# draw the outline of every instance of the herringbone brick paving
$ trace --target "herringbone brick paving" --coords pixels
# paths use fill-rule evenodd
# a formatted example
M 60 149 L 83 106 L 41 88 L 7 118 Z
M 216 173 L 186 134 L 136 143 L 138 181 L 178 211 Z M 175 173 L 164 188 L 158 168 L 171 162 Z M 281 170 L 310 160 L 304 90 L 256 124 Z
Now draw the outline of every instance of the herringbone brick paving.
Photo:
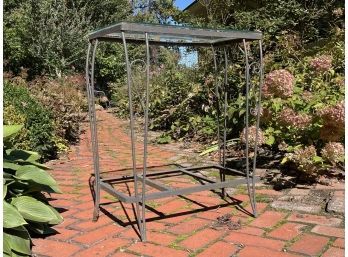
M 255 220 L 246 212 L 251 210 L 245 192 L 239 191 L 226 201 L 209 191 L 194 194 L 183 197 L 172 197 L 149 202 L 147 212 L 148 243 L 141 243 L 135 229 L 136 225 L 132 205 L 118 202 L 106 193 L 102 193 L 103 210 L 97 222 L 92 222 L 93 202 L 89 185 L 92 171 L 92 159 L 89 126 L 85 123 L 86 131 L 82 136 L 80 144 L 73 147 L 67 159 L 50 162 L 52 176 L 58 181 L 63 194 L 53 194 L 51 204 L 60 210 L 64 219 L 63 223 L 54 227 L 58 234 L 41 239 L 33 239 L 33 256 L 55 256 L 59 257 L 70 256 L 118 256 L 122 257 L 141 256 L 164 257 L 232 257 L 281 257 L 312 256 L 333 257 L 344 256 L 344 231 L 342 218 L 297 213 L 275 211 L 265 202 L 258 202 L 259 215 Z M 105 111 L 98 111 L 99 145 L 102 171 L 111 171 L 131 166 L 130 138 L 121 127 L 121 121 Z M 150 145 L 149 150 L 149 165 L 164 165 L 176 154 Z M 230 230 L 226 227 L 213 226 L 216 218 L 225 214 L 232 214 L 231 220 L 242 225 L 240 229 Z M 173 178 L 167 181 L 172 186 L 181 187 L 194 182 L 185 178 Z M 262 188 L 256 192 L 270 198 L 280 196 L 281 192 Z M 137 146 L 137 161 L 141 166 L 142 158 L 142 146 L 140 142 Z M 119 188 L 132 191 L 132 185 L 127 186 Z M 236 199 L 241 202 L 238 207 Z

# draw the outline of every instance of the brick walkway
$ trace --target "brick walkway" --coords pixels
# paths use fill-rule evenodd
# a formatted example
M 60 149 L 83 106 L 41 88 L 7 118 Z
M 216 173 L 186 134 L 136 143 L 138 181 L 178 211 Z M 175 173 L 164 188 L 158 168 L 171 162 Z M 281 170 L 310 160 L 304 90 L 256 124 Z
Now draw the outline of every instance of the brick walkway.
M 106 193 L 102 193 L 101 201 L 105 203 L 98 222 L 92 222 L 93 204 L 89 186 L 89 181 L 92 168 L 90 145 L 90 134 L 86 123 L 86 130 L 79 145 L 73 148 L 67 160 L 61 160 L 50 163 L 52 173 L 64 194 L 52 196 L 51 204 L 63 211 L 64 222 L 54 227 L 59 233 L 44 239 L 33 239 L 33 256 L 116 256 L 130 257 L 135 256 L 170 257 L 192 256 L 205 257 L 235 256 L 244 257 L 284 257 L 307 256 L 337 257 L 344 256 L 344 226 L 342 218 L 285 211 L 277 211 L 271 208 L 269 201 L 264 201 L 265 197 L 271 200 L 283 194 L 270 189 L 258 189 L 258 210 L 260 214 L 255 220 L 246 213 L 250 208 L 244 189 L 237 189 L 232 197 L 243 202 L 237 205 L 234 199 L 225 201 L 209 191 L 180 197 L 173 197 L 149 202 L 147 213 L 148 243 L 141 243 L 134 229 L 135 225 L 133 210 L 131 205 L 118 202 Z M 102 172 L 130 167 L 130 138 L 121 128 L 121 122 L 105 111 L 99 111 L 99 136 Z M 149 161 L 151 165 L 162 165 L 175 154 L 150 146 Z M 215 227 L 217 217 L 230 213 L 233 221 L 242 227 L 236 230 L 229 230 L 227 226 Z M 189 179 L 174 178 L 168 182 L 173 186 L 181 187 L 193 182 Z M 136 148 L 141 155 L 141 143 Z M 141 159 L 139 154 L 139 165 Z

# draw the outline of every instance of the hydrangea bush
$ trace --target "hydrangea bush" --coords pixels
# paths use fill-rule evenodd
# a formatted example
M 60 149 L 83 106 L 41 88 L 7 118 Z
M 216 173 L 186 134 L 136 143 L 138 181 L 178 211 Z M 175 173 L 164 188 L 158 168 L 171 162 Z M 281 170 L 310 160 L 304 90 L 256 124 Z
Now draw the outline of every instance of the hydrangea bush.
M 267 110 L 271 115 L 261 115 L 261 124 L 266 138 L 265 142 L 274 149 L 284 153 L 283 164 L 291 162 L 296 165 L 298 170 L 313 177 L 331 170 L 344 162 L 344 121 L 345 117 L 344 108 L 344 89 L 342 85 L 343 79 L 340 74 L 335 72 L 333 55 L 324 54 L 306 59 L 286 69 L 273 70 L 266 75 L 262 90 L 263 94 L 263 113 Z
M 271 72 L 265 77 L 265 81 L 263 87 L 263 93 L 266 98 L 273 97 L 287 98 L 293 94 L 294 80 L 294 76 L 288 71 L 284 69 L 278 69 L 280 70 L 275 70 Z
M 312 59 L 310 63 L 310 67 L 314 70 L 318 72 L 325 72 L 330 70 L 332 66 L 332 57 L 328 55 L 323 55 Z
M 342 143 L 334 142 L 329 142 L 323 148 L 322 147 L 321 154 L 325 160 L 329 161 L 331 164 L 335 165 L 339 163 L 344 161 L 344 157 L 345 149 L 343 144 Z
M 254 147 L 256 140 L 257 129 L 256 126 L 252 126 L 248 128 L 248 135 L 249 146 Z M 258 130 L 257 145 L 259 146 L 263 144 L 265 144 L 265 138 L 264 134 L 261 129 Z M 240 135 L 240 140 L 244 145 L 246 142 L 246 135 L 247 129 L 245 128 L 244 128 Z

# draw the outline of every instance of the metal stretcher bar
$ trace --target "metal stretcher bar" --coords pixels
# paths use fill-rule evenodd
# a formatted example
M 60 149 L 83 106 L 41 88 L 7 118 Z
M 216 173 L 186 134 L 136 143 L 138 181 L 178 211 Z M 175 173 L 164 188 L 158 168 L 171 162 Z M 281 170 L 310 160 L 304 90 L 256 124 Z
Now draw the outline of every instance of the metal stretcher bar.
M 202 191 L 212 190 L 217 189 L 224 188 L 235 187 L 242 184 L 246 184 L 247 180 L 246 178 L 242 178 L 238 179 L 230 180 L 222 182 L 208 183 L 201 185 L 184 188 L 174 189 L 170 188 L 170 189 L 164 191 L 147 194 L 145 194 L 145 201 L 158 199 L 173 196 L 184 195 Z M 130 203 L 137 203 L 142 202 L 142 197 L 129 196 L 121 192 L 116 190 L 108 183 L 100 182 L 101 188 L 118 199 L 123 202 Z M 259 181 L 259 178 L 256 178 L 255 181 Z
M 146 177 L 150 177 L 162 175 L 168 175 L 178 173 L 182 173 L 182 174 L 186 173 L 188 175 L 195 174 L 189 171 L 197 172 L 201 170 L 210 169 L 214 169 L 212 168 L 219 169 L 219 170 L 223 169 L 226 171 L 230 171 L 232 174 L 241 176 L 245 176 L 245 173 L 242 172 L 238 170 L 229 168 L 227 167 L 223 167 L 219 165 L 200 166 L 194 167 L 185 167 L 181 165 L 177 164 L 173 164 L 179 167 L 180 168 L 176 169 L 161 171 L 153 171 L 151 172 L 146 174 Z M 127 180 L 132 179 L 133 179 L 133 176 L 119 176 L 115 177 L 101 178 L 101 181 L 106 182 L 113 182 L 113 183 Z M 205 177 L 204 177 L 204 179 L 209 179 Z

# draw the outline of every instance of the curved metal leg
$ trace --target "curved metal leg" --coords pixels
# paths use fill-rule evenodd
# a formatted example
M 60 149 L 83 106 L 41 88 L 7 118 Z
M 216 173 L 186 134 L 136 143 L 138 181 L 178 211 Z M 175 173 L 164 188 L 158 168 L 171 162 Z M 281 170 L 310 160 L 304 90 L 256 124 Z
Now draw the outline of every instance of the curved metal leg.
M 91 101 L 90 100 L 91 114 L 91 121 L 92 127 L 91 125 L 92 137 L 92 143 L 94 160 L 95 174 L 95 203 L 93 217 L 93 221 L 97 220 L 99 216 L 100 192 L 100 178 L 99 155 L 98 143 L 97 126 L 97 122 L 95 106 L 94 89 L 94 74 L 95 58 L 98 42 L 99 41 L 95 40 L 93 49 L 92 53 L 91 70 L 90 93 L 90 97 Z
M 217 131 L 217 135 L 218 149 L 219 161 L 219 165 L 222 166 L 221 144 L 220 125 L 220 97 L 217 78 L 218 73 L 217 60 L 216 54 L 214 46 L 212 46 L 212 50 L 214 63 L 215 79 L 215 83 L 216 83 L 215 87 L 216 103 L 216 113 Z M 221 182 L 223 180 L 222 176 L 222 172 L 220 170 L 220 178 Z M 224 195 L 224 191 L 222 188 L 222 195 Z
M 256 128 L 256 132 L 254 150 L 253 167 L 252 182 L 253 186 L 252 190 L 253 200 L 255 206 L 254 211 L 254 215 L 256 218 L 257 214 L 256 206 L 255 191 L 255 181 L 256 163 L 258 147 L 257 142 L 258 142 L 259 134 L 260 118 L 261 100 L 261 96 L 263 81 L 263 59 L 262 46 L 262 42 L 263 41 L 259 40 L 259 48 L 260 60 L 259 81 L 259 87 L 256 104 L 257 111 Z
M 226 168 L 226 162 L 227 144 L 227 82 L 228 84 L 227 78 L 228 58 L 227 54 L 226 47 L 224 47 L 224 57 L 225 61 L 224 74 L 224 123 L 223 142 L 223 167 Z M 221 180 L 222 182 L 225 181 L 225 171 L 223 170 L 220 175 L 221 176 Z M 222 193 L 223 199 L 226 195 L 225 188 L 222 188 Z
M 217 113 L 216 117 L 217 121 L 217 135 L 218 147 L 219 161 L 219 165 L 223 164 L 222 163 L 221 151 L 221 147 L 220 128 L 220 104 L 219 102 L 220 98 L 218 86 L 218 82 L 216 78 L 218 73 L 217 62 L 217 60 L 215 50 L 213 46 L 212 45 L 212 50 L 214 63 L 215 79 L 215 85 L 216 105 Z
M 136 167 L 136 159 L 135 144 L 134 123 L 134 119 L 132 99 L 132 92 L 131 77 L 131 73 L 129 61 L 128 54 L 127 46 L 124 32 L 122 32 L 122 38 L 124 49 L 126 62 L 127 74 L 128 95 L 129 99 L 130 120 L 131 136 L 131 141 L 132 161 L 134 184 L 135 196 L 137 199 L 139 195 L 138 190 L 138 183 Z M 140 210 L 139 203 L 137 200 L 136 205 L 136 218 L 140 233 L 142 234 L 142 225 L 140 221 Z
M 145 101 L 144 116 L 145 120 L 144 125 L 144 143 L 143 164 L 142 186 L 142 202 L 141 200 L 142 208 L 142 216 L 141 218 L 142 222 L 142 226 L 141 237 L 143 242 L 147 241 L 146 240 L 146 226 L 145 207 L 146 203 L 145 200 L 146 186 L 145 182 L 147 170 L 147 154 L 148 132 L 148 120 L 149 98 L 149 90 L 150 68 L 150 53 L 149 46 L 148 33 L 145 33 L 146 49 L 146 84 Z
M 89 42 L 88 46 L 86 62 L 86 88 L 88 99 L 88 109 L 90 125 L 91 137 L 92 150 L 93 158 L 94 176 L 95 176 L 93 192 L 94 190 L 94 204 L 93 221 L 96 221 L 99 215 L 100 190 L 100 186 L 99 183 L 100 179 L 99 172 L 99 159 L 97 138 L 96 129 L 96 117 L 94 101 L 94 66 L 95 54 L 97 45 L 97 41 L 92 41 L 94 42 Z M 92 56 L 92 60 L 90 60 L 91 56 L 91 49 L 93 45 Z
M 254 179 L 251 179 L 252 189 L 250 187 L 250 180 L 249 159 L 249 108 L 249 96 L 250 76 L 249 71 L 250 67 L 248 59 L 248 50 L 246 46 L 246 42 L 244 38 L 243 40 L 244 51 L 245 57 L 245 66 L 246 70 L 245 74 L 246 78 L 246 110 L 245 125 L 246 123 L 245 131 L 246 149 L 245 147 L 246 163 L 246 169 L 247 185 L 248 193 L 251 204 L 253 215 L 256 216 L 256 206 L 254 194 L 255 191 L 254 186 L 255 188 L 255 183 Z
M 86 61 L 85 73 L 86 87 L 87 96 L 88 110 L 88 114 L 90 126 L 91 140 L 92 147 L 92 151 L 93 153 L 94 145 L 94 140 L 92 139 L 93 135 L 92 123 L 93 123 L 91 111 L 92 107 L 91 106 L 91 102 L 90 83 L 90 54 L 92 46 L 92 43 L 90 42 L 89 41 L 88 46 Z M 94 152 L 93 154 L 92 152 L 93 158 L 92 160 L 93 164 L 93 168 L 94 174 L 96 173 L 95 160 Z M 93 195 L 94 202 L 95 204 L 96 197 L 95 190 L 95 186 L 93 189 L 94 197 Z M 93 221 L 94 219 L 94 214 L 93 216 Z

